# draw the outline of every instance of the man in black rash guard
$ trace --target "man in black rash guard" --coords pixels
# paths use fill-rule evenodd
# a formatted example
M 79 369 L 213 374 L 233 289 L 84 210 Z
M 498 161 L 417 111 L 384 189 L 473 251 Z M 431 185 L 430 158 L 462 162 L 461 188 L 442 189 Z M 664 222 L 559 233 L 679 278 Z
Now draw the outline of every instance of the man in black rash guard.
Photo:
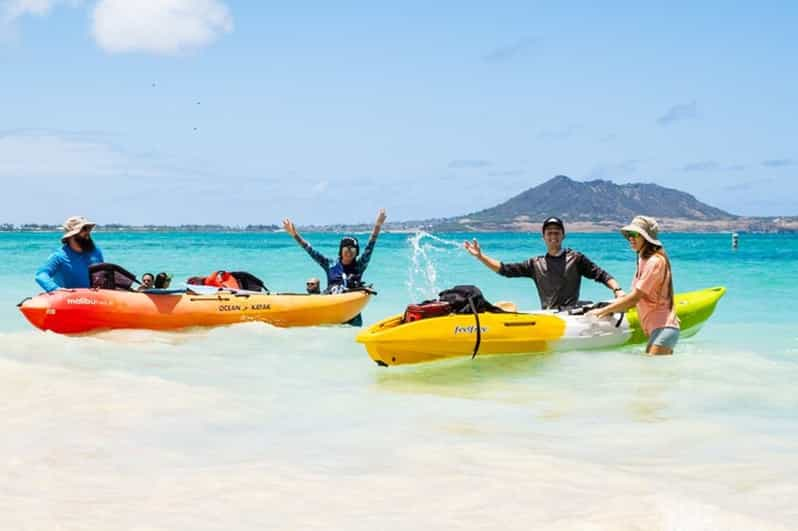
M 475 239 L 464 244 L 465 249 L 493 271 L 507 277 L 529 277 L 535 282 L 543 309 L 561 309 L 574 306 L 578 303 L 582 277 L 590 278 L 607 286 L 617 298 L 625 294 L 615 279 L 581 253 L 568 248 L 562 249 L 562 242 L 565 237 L 564 223 L 558 217 L 550 217 L 544 221 L 542 228 L 543 239 L 547 247 L 546 255 L 535 257 L 522 262 L 505 264 L 482 253 L 479 242 Z

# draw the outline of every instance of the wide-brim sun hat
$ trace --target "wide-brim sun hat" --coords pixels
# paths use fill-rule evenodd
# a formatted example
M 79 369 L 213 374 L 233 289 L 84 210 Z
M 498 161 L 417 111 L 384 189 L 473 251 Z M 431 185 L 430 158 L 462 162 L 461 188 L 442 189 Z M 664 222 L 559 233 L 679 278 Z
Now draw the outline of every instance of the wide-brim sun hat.
M 619 230 L 624 237 L 628 237 L 628 233 L 635 232 L 641 235 L 645 240 L 654 245 L 661 247 L 663 246 L 662 242 L 658 239 L 659 227 L 657 222 L 654 218 L 640 215 L 633 218 L 632 222 Z
M 64 231 L 62 237 L 62 241 L 67 240 L 67 239 L 80 233 L 83 228 L 88 226 L 93 229 L 96 225 L 96 223 L 89 221 L 86 217 L 80 216 L 74 216 L 67 219 L 61 227 Z

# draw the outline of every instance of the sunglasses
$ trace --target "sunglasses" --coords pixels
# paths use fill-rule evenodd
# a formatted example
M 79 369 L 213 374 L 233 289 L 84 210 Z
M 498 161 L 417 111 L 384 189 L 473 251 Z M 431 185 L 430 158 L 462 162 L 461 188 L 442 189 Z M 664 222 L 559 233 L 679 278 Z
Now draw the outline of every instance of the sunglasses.
M 624 234 L 627 239 L 630 238 L 635 238 L 639 236 L 639 233 L 635 231 L 626 231 Z
M 353 246 L 345 246 L 341 248 L 343 249 L 341 250 L 347 250 L 352 253 L 356 253 L 357 252 L 357 248 Z
M 317 286 L 320 284 L 316 282 L 306 282 L 306 286 L 311 287 Z

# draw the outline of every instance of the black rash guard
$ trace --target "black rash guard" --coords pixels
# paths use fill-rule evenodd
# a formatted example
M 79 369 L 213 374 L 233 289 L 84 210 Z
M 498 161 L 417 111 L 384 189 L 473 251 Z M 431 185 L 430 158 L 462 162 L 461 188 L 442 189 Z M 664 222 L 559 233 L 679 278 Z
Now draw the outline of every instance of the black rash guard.
M 543 309 L 561 309 L 576 305 L 579 300 L 579 296 L 582 276 L 606 285 L 613 277 L 590 260 L 584 254 L 566 248 L 559 256 L 545 255 L 532 258 L 523 262 L 505 264 L 501 263 L 498 273 L 507 277 L 530 277 L 535 282 Z

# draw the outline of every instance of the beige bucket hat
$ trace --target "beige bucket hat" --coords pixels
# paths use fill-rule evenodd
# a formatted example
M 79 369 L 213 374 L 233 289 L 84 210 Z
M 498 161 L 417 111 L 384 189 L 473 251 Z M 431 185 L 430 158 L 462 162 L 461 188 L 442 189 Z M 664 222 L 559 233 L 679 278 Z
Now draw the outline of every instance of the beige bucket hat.
M 663 246 L 662 242 L 657 239 L 659 230 L 658 223 L 654 218 L 640 215 L 635 217 L 630 224 L 627 225 L 620 229 L 620 232 L 627 238 L 629 232 L 635 232 L 641 235 L 645 240 L 654 245 L 661 247 Z
M 89 221 L 86 217 L 80 216 L 74 216 L 67 219 L 62 226 L 64 233 L 62 237 L 62 242 L 73 236 L 77 235 L 85 226 L 93 229 L 96 225 L 96 223 Z

